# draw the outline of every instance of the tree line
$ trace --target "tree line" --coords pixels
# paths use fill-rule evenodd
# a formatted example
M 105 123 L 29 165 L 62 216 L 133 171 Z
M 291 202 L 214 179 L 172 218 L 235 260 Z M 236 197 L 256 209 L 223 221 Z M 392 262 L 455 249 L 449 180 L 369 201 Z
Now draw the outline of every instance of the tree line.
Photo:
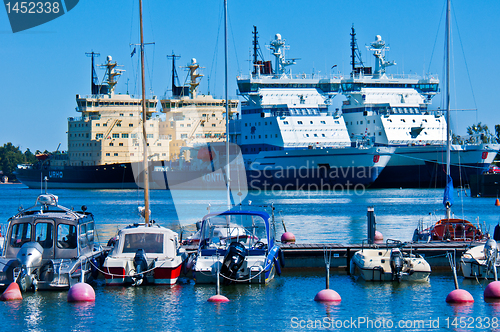
M 3 173 L 2 176 L 7 176 L 9 179 L 11 181 L 15 179 L 15 174 L 12 173 L 17 169 L 17 164 L 24 164 L 35 163 L 37 160 L 35 155 L 42 152 L 38 150 L 34 153 L 31 152 L 29 148 L 24 152 L 21 151 L 19 147 L 14 146 L 13 144 L 9 142 L 0 147 L 0 169 Z M 47 151 L 43 152 L 47 154 Z

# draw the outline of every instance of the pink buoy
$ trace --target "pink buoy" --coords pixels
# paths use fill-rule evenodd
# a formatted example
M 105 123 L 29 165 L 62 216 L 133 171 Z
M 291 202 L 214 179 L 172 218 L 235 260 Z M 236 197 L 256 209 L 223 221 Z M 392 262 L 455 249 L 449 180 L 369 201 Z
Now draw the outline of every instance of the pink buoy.
M 383 234 L 381 232 L 377 231 L 375 231 L 375 235 L 374 240 L 377 241 L 383 241 Z
M 12 282 L 3 293 L 0 297 L 0 301 L 6 301 L 21 300 L 23 299 L 19 286 L 16 282 Z
M 489 283 L 485 289 L 484 292 L 484 298 L 500 298 L 500 281 L 494 281 L 490 283 Z
M 213 302 L 218 303 L 229 302 L 229 299 L 226 297 L 222 295 L 218 294 L 213 296 L 208 299 L 208 302 Z
M 67 301 L 70 302 L 90 302 L 95 301 L 95 292 L 93 288 L 89 284 L 81 282 L 79 282 L 71 287 L 68 293 L 67 297 Z
M 475 301 L 474 300 L 472 296 L 469 292 L 463 289 L 456 289 L 451 292 L 450 292 L 446 298 L 446 302 L 451 303 L 472 303 Z
M 281 242 L 284 243 L 295 243 L 296 239 L 294 234 L 290 232 L 286 232 L 282 234 L 281 238 Z
M 341 298 L 339 294 L 335 291 L 331 289 L 324 289 L 317 293 L 314 299 L 315 301 L 322 302 L 336 302 L 341 301 Z

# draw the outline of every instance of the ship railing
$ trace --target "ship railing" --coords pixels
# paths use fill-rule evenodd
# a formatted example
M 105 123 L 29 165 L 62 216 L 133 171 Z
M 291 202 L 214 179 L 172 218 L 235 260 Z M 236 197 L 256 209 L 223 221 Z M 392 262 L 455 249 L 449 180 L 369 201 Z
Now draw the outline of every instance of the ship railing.
M 68 122 L 78 122 L 83 121 L 96 120 L 100 120 L 101 118 L 101 116 L 99 115 L 91 115 L 93 116 L 79 117 L 70 117 L 68 118 Z
M 344 78 L 342 74 L 338 73 L 325 75 L 326 74 L 314 73 L 310 74 L 302 73 L 296 74 L 289 73 L 285 74 L 273 74 L 267 75 L 263 74 L 257 75 L 259 74 L 245 75 L 239 75 L 238 78 L 242 80 L 249 79 L 269 78 L 278 79 L 323 79 L 340 80 Z

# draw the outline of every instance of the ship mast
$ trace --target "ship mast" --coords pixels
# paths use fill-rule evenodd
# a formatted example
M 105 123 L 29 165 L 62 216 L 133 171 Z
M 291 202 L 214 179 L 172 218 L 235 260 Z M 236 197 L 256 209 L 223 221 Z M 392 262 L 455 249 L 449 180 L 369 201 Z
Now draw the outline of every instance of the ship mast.
M 450 63 L 449 59 L 450 55 L 450 48 L 451 26 L 450 21 L 451 1 L 447 0 L 446 22 L 445 45 L 445 83 L 446 87 L 445 91 L 446 93 L 445 97 L 446 125 L 447 148 L 446 153 L 446 185 L 443 202 L 446 209 L 446 218 L 451 219 L 451 206 L 453 203 L 453 183 L 450 172 L 450 152 L 451 148 L 450 131 L 450 89 L 449 85 L 450 81 Z
M 228 88 L 228 62 L 227 29 L 227 0 L 224 0 L 224 33 L 225 63 L 225 100 L 226 122 L 226 164 L 227 164 L 226 168 L 226 172 L 227 200 L 228 210 L 232 209 L 231 208 L 230 189 L 230 169 L 229 146 L 229 111 Z
M 148 146 L 147 141 L 146 126 L 147 116 L 146 111 L 145 88 L 145 81 L 144 58 L 144 50 L 143 29 L 142 6 L 142 0 L 139 0 L 140 14 L 140 46 L 141 66 L 142 100 L 142 121 L 143 143 L 143 161 L 144 167 L 143 172 L 144 194 L 144 201 L 145 205 L 144 210 L 144 217 L 146 226 L 149 226 L 150 211 L 149 206 L 149 184 L 148 163 L 148 159 L 147 150 Z

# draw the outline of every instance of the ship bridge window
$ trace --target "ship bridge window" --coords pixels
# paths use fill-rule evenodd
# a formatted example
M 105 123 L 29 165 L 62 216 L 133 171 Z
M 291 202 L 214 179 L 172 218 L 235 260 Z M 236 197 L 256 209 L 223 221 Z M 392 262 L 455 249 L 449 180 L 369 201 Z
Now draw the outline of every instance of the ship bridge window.
M 297 124 L 303 124 L 303 122 L 301 121 L 297 121 Z
M 324 133 L 323 132 L 322 137 L 326 137 Z
M 337 120 L 335 120 L 334 122 L 335 124 L 339 124 L 341 123 Z M 352 121 L 351 124 L 352 126 Z
M 306 137 L 309 137 L 309 134 L 305 134 Z
M 283 124 L 288 125 L 289 124 L 288 121 L 283 121 Z
M 314 137 L 318 137 L 317 134 L 314 134 Z
M 324 121 L 320 121 L 321 124 L 326 124 L 326 122 Z
M 310 121 L 310 124 L 313 124 L 313 121 Z

